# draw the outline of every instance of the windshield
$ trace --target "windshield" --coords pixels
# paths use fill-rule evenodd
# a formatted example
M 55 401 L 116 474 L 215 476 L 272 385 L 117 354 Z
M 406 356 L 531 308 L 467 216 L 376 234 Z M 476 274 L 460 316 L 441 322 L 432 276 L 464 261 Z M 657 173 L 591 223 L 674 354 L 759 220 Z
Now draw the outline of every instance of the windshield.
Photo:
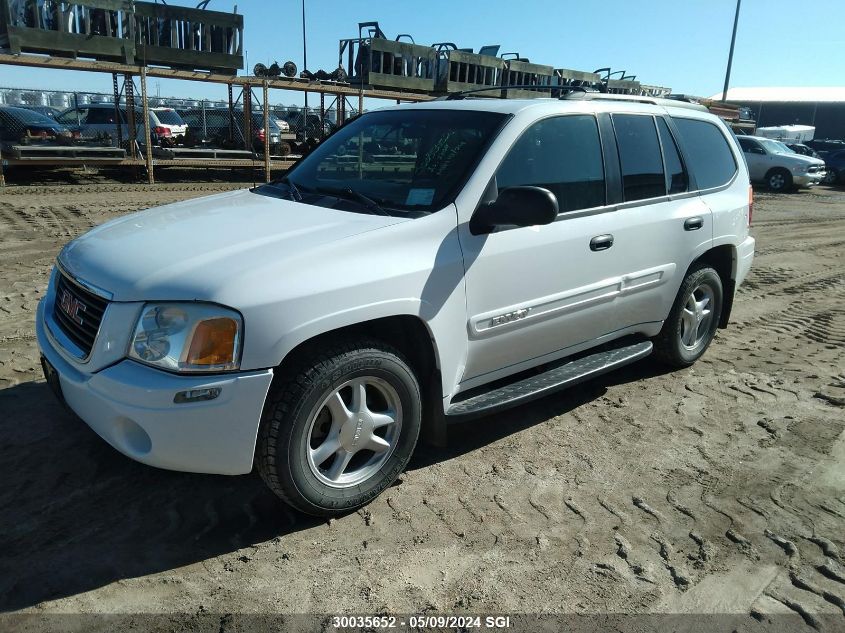
M 24 124 L 29 125 L 34 125 L 54 127 L 56 126 L 56 121 L 42 114 L 35 111 L 22 108 L 16 108 L 12 107 L 7 110 L 11 115 L 19 120 Z
M 174 110 L 154 110 L 155 114 L 161 123 L 171 125 L 184 125 L 185 123 L 179 114 Z
M 760 143 L 764 146 L 769 153 L 777 154 L 781 154 L 796 153 L 781 142 L 773 140 L 767 139 L 760 139 Z
M 451 201 L 506 118 L 504 114 L 483 111 L 400 109 L 373 112 L 360 116 L 327 139 L 288 173 L 288 179 L 303 191 L 337 190 L 350 191 L 369 197 L 384 207 L 400 210 L 429 212 L 442 208 Z

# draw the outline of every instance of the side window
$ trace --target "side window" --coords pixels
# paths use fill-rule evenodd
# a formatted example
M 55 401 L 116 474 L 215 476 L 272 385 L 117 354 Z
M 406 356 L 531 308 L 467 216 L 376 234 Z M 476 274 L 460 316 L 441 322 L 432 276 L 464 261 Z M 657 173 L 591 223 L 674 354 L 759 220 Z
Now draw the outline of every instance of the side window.
M 78 125 L 86 123 L 88 113 L 89 109 L 84 107 L 77 110 L 73 109 L 66 112 L 61 115 L 56 117 L 58 121 L 64 125 Z
M 114 124 L 115 120 L 114 108 L 90 108 L 86 123 L 91 124 Z
M 664 158 L 664 164 L 667 180 L 667 193 L 672 194 L 686 192 L 689 184 L 688 177 L 674 140 L 668 126 L 662 117 L 657 117 L 656 120 Z
M 761 149 L 759 143 L 751 139 L 738 137 L 739 144 L 742 149 L 744 153 L 761 153 L 763 153 L 759 151 Z M 759 150 L 755 152 L 755 149 Z
M 641 200 L 665 195 L 666 187 L 659 141 L 653 117 L 641 115 L 615 114 L 612 118 L 616 135 L 623 181 L 623 192 L 625 201 Z
M 733 177 L 737 170 L 737 165 L 727 139 L 721 129 L 716 125 L 707 121 L 674 117 L 674 120 L 679 131 L 689 166 L 694 176 L 699 189 L 707 189 L 727 184 Z
M 537 122 L 527 129 L 511 148 L 496 174 L 497 191 L 514 186 L 536 186 L 548 189 L 557 197 L 560 212 L 564 212 L 597 207 L 605 205 L 605 181 L 600 139 L 596 119 L 590 115 L 572 115 L 550 118 Z

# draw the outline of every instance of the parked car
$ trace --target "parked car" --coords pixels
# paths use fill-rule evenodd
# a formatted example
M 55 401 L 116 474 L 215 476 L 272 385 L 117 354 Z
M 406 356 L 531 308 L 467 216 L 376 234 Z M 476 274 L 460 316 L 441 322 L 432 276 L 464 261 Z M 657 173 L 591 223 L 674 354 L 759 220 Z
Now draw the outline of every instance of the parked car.
M 58 143 L 67 145 L 72 139 L 72 134 L 70 130 L 56 121 L 33 110 L 8 106 L 0 106 L 0 142 L 8 144 Z
M 62 110 L 51 106 L 41 105 L 18 105 L 17 107 L 33 111 L 55 120 L 56 115 Z
M 154 107 L 152 112 L 158 120 L 160 126 L 164 127 L 170 130 L 171 135 L 176 142 L 183 142 L 188 128 L 186 123 L 174 108 L 166 107 Z
M 228 108 L 192 108 L 188 109 L 178 109 L 179 114 L 189 127 L 190 132 L 188 144 L 208 144 L 227 149 L 244 149 L 244 114 L 242 109 L 234 109 L 230 137 L 230 118 Z M 263 112 L 254 110 L 251 114 L 252 151 L 263 154 L 264 150 L 264 129 Z M 286 155 L 291 152 L 291 145 L 282 139 L 282 131 L 275 122 L 272 116 L 269 120 L 271 154 Z
M 278 126 L 282 133 L 290 133 L 290 127 L 287 121 L 275 115 L 271 115 L 274 122 Z
M 328 135 L 334 130 L 334 126 L 327 119 L 324 124 L 318 115 L 310 114 L 304 117 L 302 111 L 281 112 L 280 117 L 288 123 L 291 131 L 297 135 L 297 139 L 301 142 L 309 140 L 319 140 Z
M 116 112 L 114 105 L 105 103 L 91 103 L 69 108 L 56 116 L 56 120 L 66 126 L 72 131 L 78 131 L 83 139 L 94 139 L 101 140 L 109 138 L 112 144 L 117 143 L 118 125 L 124 143 L 129 140 L 128 112 L 125 106 L 121 105 Z M 173 140 L 171 130 L 162 124 L 154 112 L 149 111 L 149 122 L 152 145 L 165 145 L 172 144 Z M 136 138 L 142 143 L 145 134 L 143 122 L 143 111 L 136 108 L 134 113 L 136 124 Z
M 806 142 L 806 144 L 817 152 L 820 158 L 824 159 L 825 155 L 829 152 L 845 149 L 845 140 L 829 139 L 814 139 Z
M 820 158 L 819 154 L 813 149 L 805 144 L 799 143 L 785 143 L 787 147 L 796 153 L 801 155 L 808 156 L 815 158 Z
M 836 151 L 829 152 L 825 158 L 825 162 L 827 171 L 824 181 L 825 184 L 835 185 L 842 182 L 845 175 L 845 149 Z
M 653 354 L 670 367 L 688 367 L 704 354 L 719 327 L 727 327 L 736 290 L 750 270 L 756 241 L 750 236 L 751 192 L 746 164 L 727 124 L 698 105 L 595 94 L 575 99 L 466 99 L 397 106 L 363 114 L 331 136 L 275 183 L 182 202 L 118 218 L 72 241 L 61 250 L 35 320 L 46 380 L 63 401 L 116 449 L 148 465 L 178 470 L 236 475 L 256 469 L 275 494 L 303 512 L 330 517 L 363 506 L 388 487 L 406 466 L 420 437 L 442 444 L 448 423 L 515 406 Z M 374 156 L 346 150 L 362 138 L 386 140 L 403 151 L 388 168 Z
M 798 187 L 811 187 L 822 182 L 825 175 L 825 164 L 823 160 L 798 154 L 779 141 L 762 137 L 738 136 L 738 141 L 743 151 L 747 163 L 751 181 L 765 184 L 770 190 L 778 192 L 788 191 Z

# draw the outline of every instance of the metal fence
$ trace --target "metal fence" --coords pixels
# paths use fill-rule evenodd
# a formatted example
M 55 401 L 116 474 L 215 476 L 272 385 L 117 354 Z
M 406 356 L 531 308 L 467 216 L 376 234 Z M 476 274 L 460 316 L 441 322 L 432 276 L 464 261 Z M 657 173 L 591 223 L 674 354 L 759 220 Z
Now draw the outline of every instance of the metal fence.
M 344 120 L 358 113 L 343 97 L 327 101 L 323 94 L 319 109 L 271 103 L 269 88 L 233 84 L 214 85 L 211 91 L 219 91 L 219 97 L 202 99 L 150 96 L 144 104 L 135 78 L 113 74 L 113 93 L 56 91 L 9 88 L 0 88 L 0 155 L 7 166 L 12 162 L 18 166 L 45 164 L 130 164 L 151 166 L 151 162 L 192 166 L 253 166 L 259 160 L 270 171 L 273 167 L 284 168 L 294 159 L 312 150 Z

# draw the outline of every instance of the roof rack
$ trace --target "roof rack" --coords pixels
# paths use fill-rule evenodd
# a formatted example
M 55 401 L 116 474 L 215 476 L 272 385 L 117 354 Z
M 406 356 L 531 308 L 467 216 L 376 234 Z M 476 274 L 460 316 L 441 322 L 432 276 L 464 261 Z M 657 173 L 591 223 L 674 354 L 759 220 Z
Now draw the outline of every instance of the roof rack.
M 561 99 L 574 100 L 597 100 L 624 101 L 640 103 L 644 103 L 666 107 L 674 107 L 690 109 L 700 111 L 709 111 L 704 105 L 675 99 L 634 95 L 616 94 L 610 94 L 606 93 L 585 91 L 584 93 L 576 95 L 572 93 L 561 96 Z
M 595 92 L 592 88 L 581 86 L 533 84 L 509 85 L 502 85 L 490 86 L 454 92 L 438 98 L 435 100 L 460 100 L 464 99 L 469 95 L 482 92 L 498 91 L 500 93 L 506 90 L 514 89 L 558 92 L 567 93 L 576 91 L 586 93 Z M 501 94 L 493 96 L 501 96 Z M 562 94 L 559 98 L 563 98 Z

